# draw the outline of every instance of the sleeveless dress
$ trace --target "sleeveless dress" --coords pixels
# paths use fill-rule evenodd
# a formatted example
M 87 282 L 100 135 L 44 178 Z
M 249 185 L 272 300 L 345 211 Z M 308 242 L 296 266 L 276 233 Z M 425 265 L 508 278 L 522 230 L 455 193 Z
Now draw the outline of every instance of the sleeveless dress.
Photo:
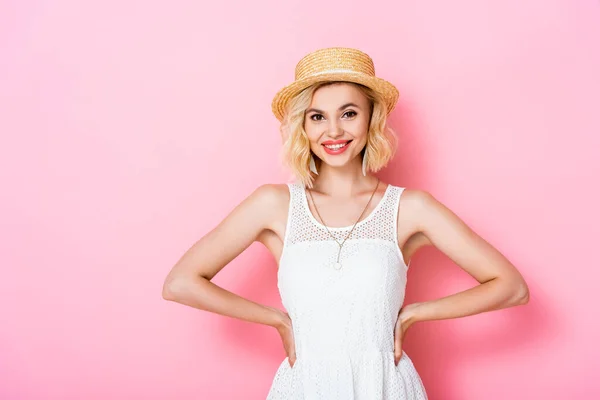
M 310 211 L 304 186 L 300 182 L 288 183 L 290 194 L 289 211 L 281 258 L 277 275 L 277 283 L 282 302 L 292 321 L 296 355 L 294 366 L 289 365 L 288 357 L 278 366 L 266 400 L 426 400 L 427 396 L 422 382 L 411 360 L 404 350 L 397 367 L 394 362 L 394 326 L 404 299 L 408 266 L 404 262 L 397 238 L 397 216 L 400 197 L 405 188 L 388 185 L 382 198 L 370 214 L 359 222 L 342 248 L 340 256 L 341 268 L 335 267 L 339 246 Z M 328 228 L 341 244 L 352 227 Z

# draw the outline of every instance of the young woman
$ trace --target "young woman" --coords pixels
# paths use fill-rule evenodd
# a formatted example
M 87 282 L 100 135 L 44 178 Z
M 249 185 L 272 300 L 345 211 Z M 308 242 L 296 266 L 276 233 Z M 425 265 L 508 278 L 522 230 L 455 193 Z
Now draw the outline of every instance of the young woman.
M 410 358 L 402 350 L 402 341 L 407 330 L 414 322 L 461 317 L 528 303 L 528 288 L 521 274 L 502 254 L 472 230 L 456 215 L 426 191 L 400 187 L 381 181 L 371 174 L 386 166 L 395 153 L 396 138 L 385 122 L 397 101 L 399 91 L 390 83 L 375 76 L 373 61 L 364 52 L 347 48 L 326 48 L 308 54 L 297 64 L 295 81 L 277 93 L 272 105 L 274 114 L 282 123 L 284 160 L 298 178 L 294 183 L 261 185 L 235 208 L 220 224 L 191 247 L 170 271 L 164 283 L 163 297 L 192 307 L 274 327 L 280 334 L 287 356 L 279 366 L 268 394 L 268 400 L 317 399 L 330 400 L 427 399 L 427 394 Z M 285 311 L 252 302 L 213 284 L 210 279 L 254 241 L 262 242 L 278 260 L 278 285 Z M 480 283 L 475 287 L 440 299 L 403 305 L 407 273 L 411 257 L 426 244 L 435 246 Z

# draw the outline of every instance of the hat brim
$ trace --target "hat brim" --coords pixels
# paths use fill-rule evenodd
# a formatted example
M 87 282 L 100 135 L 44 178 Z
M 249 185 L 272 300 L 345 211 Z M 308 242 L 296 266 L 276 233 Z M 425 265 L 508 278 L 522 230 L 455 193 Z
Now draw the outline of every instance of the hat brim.
M 275 96 L 272 102 L 272 111 L 278 120 L 283 120 L 287 105 L 290 99 L 306 88 L 316 83 L 332 81 L 343 81 L 361 84 L 370 88 L 381 94 L 386 106 L 388 116 L 395 107 L 399 96 L 397 88 L 392 84 L 384 79 L 363 73 L 343 72 L 332 72 L 312 76 L 296 81 L 280 90 Z

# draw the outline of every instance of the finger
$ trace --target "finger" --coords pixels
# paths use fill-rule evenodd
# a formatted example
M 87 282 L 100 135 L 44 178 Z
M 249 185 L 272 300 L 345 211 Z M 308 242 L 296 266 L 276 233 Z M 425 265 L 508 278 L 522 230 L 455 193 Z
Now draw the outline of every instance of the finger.
M 296 360 L 296 356 L 294 352 L 290 352 L 289 354 L 288 352 L 288 361 L 291 367 L 292 366 L 293 368 L 293 364 L 294 366 Z
M 394 349 L 394 359 L 395 365 L 399 365 L 398 364 L 402 356 L 403 350 L 399 347 L 398 347 Z
M 410 325 L 403 327 L 401 337 L 403 341 L 406 336 L 408 329 L 409 331 Z
M 397 365 L 401 357 L 402 353 L 402 336 L 400 331 L 399 333 L 395 335 L 394 344 L 394 360 L 396 365 Z
M 394 350 L 396 353 L 397 349 L 400 349 L 402 344 L 402 332 L 400 326 L 399 328 L 399 324 L 396 324 L 394 331 Z
M 289 357 L 292 362 L 292 367 L 294 363 L 295 365 L 296 357 L 295 346 L 293 342 L 292 342 L 289 354 Z

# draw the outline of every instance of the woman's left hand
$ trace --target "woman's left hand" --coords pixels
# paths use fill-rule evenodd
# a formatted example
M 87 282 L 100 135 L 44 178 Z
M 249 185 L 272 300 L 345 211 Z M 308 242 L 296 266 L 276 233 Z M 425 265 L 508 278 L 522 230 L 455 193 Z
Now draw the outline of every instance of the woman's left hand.
M 402 355 L 402 345 L 405 334 L 409 327 L 415 322 L 416 310 L 418 303 L 412 303 L 402 308 L 399 313 L 395 326 L 394 331 L 394 353 L 395 365 L 398 365 L 400 359 Z

